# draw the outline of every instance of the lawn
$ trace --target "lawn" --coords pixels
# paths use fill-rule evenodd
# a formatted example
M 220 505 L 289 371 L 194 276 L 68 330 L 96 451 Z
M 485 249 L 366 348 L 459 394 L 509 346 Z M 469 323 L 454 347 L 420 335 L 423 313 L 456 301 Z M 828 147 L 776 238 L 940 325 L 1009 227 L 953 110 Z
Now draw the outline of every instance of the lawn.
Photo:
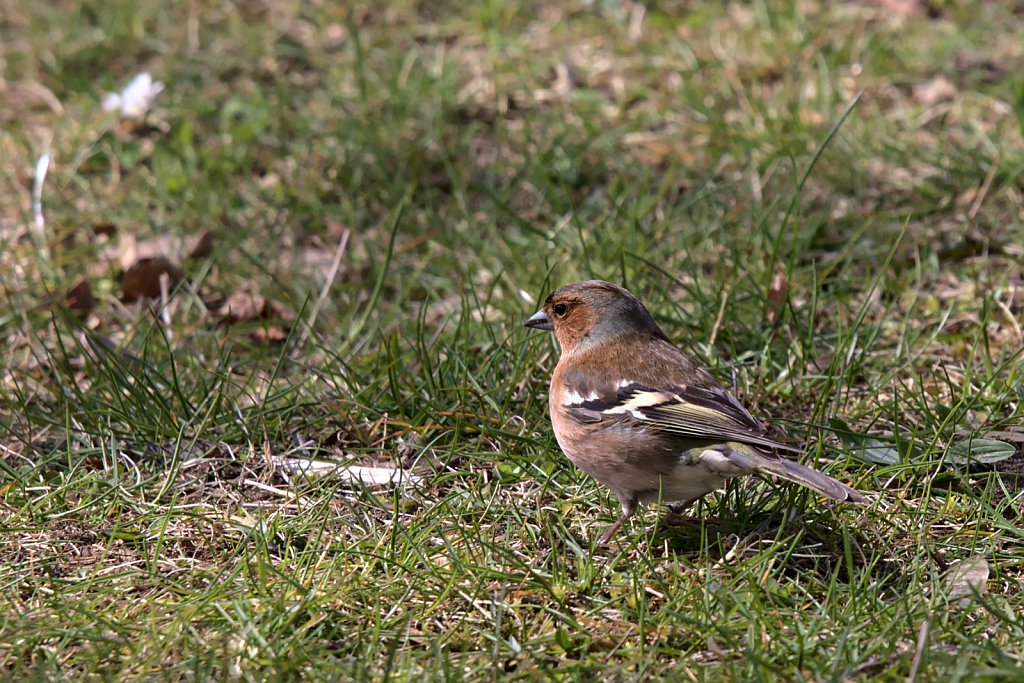
M 1024 667 L 1024 10 L 1019 2 L 893 0 L 635 3 L 611 0 L 349 3 L 282 0 L 177 3 L 5 0 L 0 6 L 0 678 L 31 679 L 310 680 L 1022 680 Z M 735 480 L 678 520 L 649 505 L 606 547 L 595 540 L 620 512 L 612 496 L 561 456 L 547 416 L 547 383 L 559 353 L 551 336 L 521 327 L 554 287 L 588 277 L 623 283 L 644 300 L 663 329 L 816 466 L 868 494 L 868 506 L 839 505 L 775 480 Z M 143 117 L 103 109 L 104 98 L 145 70 L 164 85 Z

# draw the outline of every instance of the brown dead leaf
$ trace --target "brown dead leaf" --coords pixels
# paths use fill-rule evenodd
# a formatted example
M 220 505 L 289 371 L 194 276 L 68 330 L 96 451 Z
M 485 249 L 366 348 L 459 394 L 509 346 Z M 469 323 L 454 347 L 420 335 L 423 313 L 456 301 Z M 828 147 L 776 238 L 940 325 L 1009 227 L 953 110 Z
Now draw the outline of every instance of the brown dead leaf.
M 295 316 L 294 312 L 288 307 L 253 291 L 250 287 L 245 287 L 232 293 L 226 298 L 214 305 L 210 304 L 211 310 L 227 324 L 232 325 L 237 323 L 263 321 L 276 324 L 267 324 L 251 332 L 249 337 L 258 344 L 276 344 L 287 340 L 291 323 Z
M 199 235 L 193 242 L 188 254 L 188 259 L 199 259 L 207 257 L 213 252 L 214 246 L 213 236 L 210 230 L 206 230 Z
M 279 344 L 284 342 L 288 336 L 288 332 L 283 328 L 276 326 L 268 326 L 251 332 L 250 337 L 255 342 L 259 344 Z
M 269 320 L 290 321 L 294 320 L 295 314 L 291 308 L 278 301 L 268 300 L 267 304 L 264 308 L 263 319 Z
M 957 89 L 953 82 L 944 75 L 940 74 L 926 82 L 917 84 L 913 86 L 913 99 L 920 104 L 927 106 L 931 106 L 940 102 L 953 100 L 957 93 Z
M 122 271 L 128 271 L 140 261 L 140 256 L 135 235 L 129 233 L 121 235 L 117 243 L 110 245 L 107 251 L 114 253 Z
M 275 320 L 290 321 L 294 319 L 294 312 L 288 307 L 253 291 L 250 287 L 245 287 L 232 293 L 214 309 L 214 314 L 224 319 L 229 323 L 260 320 Z
M 877 0 L 878 6 L 885 11 L 902 18 L 909 17 L 920 11 L 922 3 L 918 0 Z
M 774 323 L 781 313 L 787 299 L 789 286 L 784 274 L 781 270 L 776 270 L 772 281 L 766 293 L 766 297 L 768 305 L 768 321 Z
M 348 40 L 349 34 L 348 29 L 344 24 L 338 23 L 332 23 L 325 26 L 322 33 L 323 49 L 336 49 L 342 46 Z
M 214 313 L 229 323 L 257 320 L 263 317 L 263 312 L 267 304 L 266 298 L 246 288 L 232 293 L 215 309 Z
M 168 291 L 174 288 L 182 279 L 182 271 L 165 257 L 160 256 L 152 258 L 142 258 L 124 272 L 122 279 L 122 302 L 131 303 L 143 298 L 159 298 L 163 291 Z
M 91 312 L 95 305 L 95 301 L 88 281 L 83 279 L 70 290 L 66 295 L 64 301 L 65 306 L 81 318 L 85 317 Z
M 112 238 L 117 233 L 118 229 L 114 223 L 110 222 L 103 222 L 91 226 L 91 229 L 94 235 Z
M 111 239 L 101 255 L 101 260 L 117 263 L 123 271 L 127 271 L 141 261 L 160 258 L 176 263 L 181 263 L 190 258 L 201 258 L 207 255 L 204 250 L 213 246 L 212 237 L 205 232 L 199 236 L 183 237 L 167 233 L 143 239 L 139 239 L 136 235 L 126 230 L 117 230 L 115 239 Z
M 811 360 L 811 366 L 819 372 L 827 372 L 831 367 L 834 361 L 836 353 L 835 349 L 831 349 L 818 354 L 813 358 Z

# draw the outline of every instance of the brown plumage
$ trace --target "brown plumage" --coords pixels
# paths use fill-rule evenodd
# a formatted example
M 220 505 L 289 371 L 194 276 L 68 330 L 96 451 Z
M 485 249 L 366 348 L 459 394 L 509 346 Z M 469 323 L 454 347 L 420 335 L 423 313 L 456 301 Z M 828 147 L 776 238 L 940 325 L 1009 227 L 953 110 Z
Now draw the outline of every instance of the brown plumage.
M 548 296 L 543 308 L 526 322 L 527 327 L 554 331 L 562 354 L 553 374 L 549 394 L 549 410 L 557 442 L 572 462 L 613 491 L 622 506 L 622 516 L 598 541 L 605 544 L 637 508 L 638 502 L 684 501 L 688 504 L 722 486 L 729 477 L 767 473 L 803 485 L 833 500 L 861 503 L 865 500 L 861 493 L 818 471 L 779 457 L 777 450 L 797 450 L 770 439 L 764 426 L 706 371 L 670 342 L 638 299 L 623 288 L 603 281 L 586 281 L 564 286 Z

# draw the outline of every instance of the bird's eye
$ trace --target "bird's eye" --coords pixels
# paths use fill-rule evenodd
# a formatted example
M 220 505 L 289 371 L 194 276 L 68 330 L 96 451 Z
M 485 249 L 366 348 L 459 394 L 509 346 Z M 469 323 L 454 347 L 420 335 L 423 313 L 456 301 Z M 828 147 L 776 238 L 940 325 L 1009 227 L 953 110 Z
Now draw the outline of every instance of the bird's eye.
M 563 317 L 567 313 L 568 307 L 565 303 L 556 303 L 553 308 L 554 313 L 559 317 Z

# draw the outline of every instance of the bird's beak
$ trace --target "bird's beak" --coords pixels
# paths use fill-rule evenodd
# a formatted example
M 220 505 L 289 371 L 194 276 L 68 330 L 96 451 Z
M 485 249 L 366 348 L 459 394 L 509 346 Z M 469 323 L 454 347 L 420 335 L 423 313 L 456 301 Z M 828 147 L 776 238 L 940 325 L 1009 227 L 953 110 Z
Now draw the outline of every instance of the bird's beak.
M 549 331 L 553 331 L 554 327 L 548 317 L 543 310 L 537 312 L 527 320 L 524 324 L 525 327 Z

